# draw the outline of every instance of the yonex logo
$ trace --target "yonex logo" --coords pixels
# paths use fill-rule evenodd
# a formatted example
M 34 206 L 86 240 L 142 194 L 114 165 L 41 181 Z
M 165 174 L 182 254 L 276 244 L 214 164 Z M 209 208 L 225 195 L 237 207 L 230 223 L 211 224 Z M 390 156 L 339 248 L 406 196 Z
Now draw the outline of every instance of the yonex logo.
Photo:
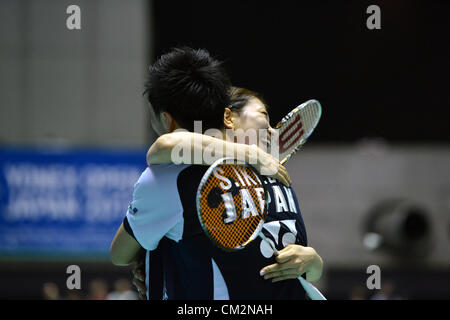
M 285 220 L 267 222 L 264 224 L 263 229 L 267 239 L 274 247 L 278 247 L 282 244 L 282 247 L 286 247 L 287 245 L 296 243 L 297 234 L 296 221 L 295 219 L 287 219 Z M 269 244 L 265 241 L 261 241 L 260 246 L 260 252 L 265 258 L 269 258 L 273 256 L 273 250 Z

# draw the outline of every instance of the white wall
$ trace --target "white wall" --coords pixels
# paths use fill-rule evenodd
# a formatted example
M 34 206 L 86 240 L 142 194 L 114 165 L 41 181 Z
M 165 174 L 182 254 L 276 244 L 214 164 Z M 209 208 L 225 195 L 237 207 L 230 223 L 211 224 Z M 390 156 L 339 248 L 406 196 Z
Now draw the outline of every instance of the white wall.
M 0 8 L 0 143 L 15 144 L 33 144 L 45 142 L 59 142 L 71 145 L 92 145 L 139 146 L 147 145 L 150 133 L 145 101 L 142 96 L 144 79 L 150 58 L 151 33 L 147 30 L 153 25 L 149 20 L 151 7 L 146 0 L 95 0 L 64 1 L 44 0 L 1 0 Z M 68 30 L 66 26 L 66 7 L 76 3 L 81 9 L 81 30 Z

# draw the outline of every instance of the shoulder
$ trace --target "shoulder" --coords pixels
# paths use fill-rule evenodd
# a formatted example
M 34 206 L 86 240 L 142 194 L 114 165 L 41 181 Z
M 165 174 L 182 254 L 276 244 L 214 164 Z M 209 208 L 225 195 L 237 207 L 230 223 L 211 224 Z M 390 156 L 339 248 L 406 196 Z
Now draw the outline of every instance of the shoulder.
M 144 170 L 139 178 L 135 184 L 135 189 L 150 188 L 160 187 L 165 184 L 170 183 L 174 179 L 176 179 L 181 172 L 191 165 L 178 165 L 170 163 L 171 164 L 159 164 L 151 165 Z
M 177 191 L 177 180 L 180 173 L 191 165 L 160 164 L 162 165 L 152 165 L 144 170 L 134 186 L 133 193 L 133 201 L 140 201 L 146 203 L 154 202 L 162 197 L 172 197 L 176 195 Z

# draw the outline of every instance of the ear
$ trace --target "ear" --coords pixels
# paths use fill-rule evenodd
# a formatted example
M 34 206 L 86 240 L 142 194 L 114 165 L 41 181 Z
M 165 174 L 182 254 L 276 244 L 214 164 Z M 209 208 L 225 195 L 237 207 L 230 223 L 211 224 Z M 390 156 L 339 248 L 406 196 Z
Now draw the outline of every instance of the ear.
M 234 129 L 236 124 L 235 121 L 236 121 L 230 108 L 225 108 L 224 115 L 224 125 L 226 129 Z
M 163 111 L 162 113 L 161 111 L 160 118 L 162 125 L 163 123 L 164 128 L 167 133 L 173 132 L 178 126 L 176 122 L 170 113 Z
M 160 122 L 164 128 L 164 130 L 166 133 L 170 133 L 171 132 L 175 129 L 177 125 L 175 120 L 169 112 L 164 111 L 162 112 L 161 112 L 159 116 Z

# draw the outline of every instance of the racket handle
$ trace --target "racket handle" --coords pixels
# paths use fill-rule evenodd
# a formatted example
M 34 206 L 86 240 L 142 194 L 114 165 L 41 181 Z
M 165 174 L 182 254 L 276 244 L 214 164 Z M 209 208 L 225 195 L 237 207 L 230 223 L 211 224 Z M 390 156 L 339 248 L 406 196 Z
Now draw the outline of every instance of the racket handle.
M 300 277 L 298 278 L 304 289 L 308 295 L 311 299 L 312 300 L 327 300 L 318 289 L 302 277 Z
M 318 289 L 302 277 L 298 277 L 298 279 L 306 292 L 311 299 L 312 300 L 326 300 L 326 299 Z M 262 232 L 260 232 L 259 235 L 272 249 L 275 255 L 276 257 L 279 253 L 271 241 L 268 240 Z
M 294 154 L 299 150 L 301 146 L 299 146 L 296 148 L 281 161 L 280 164 L 283 165 L 286 161 L 290 159 L 290 157 Z

